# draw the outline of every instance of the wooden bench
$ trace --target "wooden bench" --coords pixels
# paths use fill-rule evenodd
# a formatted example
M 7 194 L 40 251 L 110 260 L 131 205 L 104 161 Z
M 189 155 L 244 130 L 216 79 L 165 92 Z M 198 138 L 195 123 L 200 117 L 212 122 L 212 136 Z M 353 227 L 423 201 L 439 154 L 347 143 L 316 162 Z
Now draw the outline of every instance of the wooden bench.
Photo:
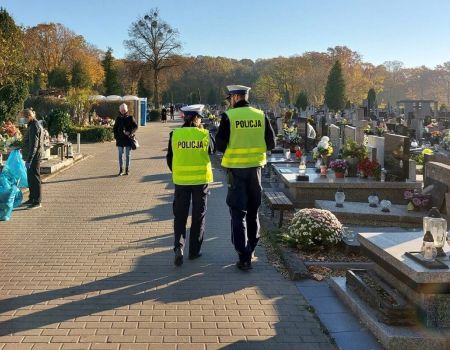
M 277 192 L 265 191 L 264 194 L 272 213 L 272 217 L 274 217 L 274 213 L 275 209 L 280 211 L 279 226 L 280 228 L 282 226 L 283 220 L 283 214 L 284 210 L 289 210 L 294 208 L 293 204 L 286 195 L 282 192 Z

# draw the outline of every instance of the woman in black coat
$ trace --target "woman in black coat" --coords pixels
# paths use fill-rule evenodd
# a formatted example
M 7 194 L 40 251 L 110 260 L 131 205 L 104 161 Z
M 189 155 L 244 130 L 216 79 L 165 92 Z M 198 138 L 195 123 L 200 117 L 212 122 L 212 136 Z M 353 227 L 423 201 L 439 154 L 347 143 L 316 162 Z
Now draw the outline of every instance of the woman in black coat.
M 117 148 L 118 146 L 119 170 L 118 176 L 123 176 L 123 154 L 125 149 L 126 158 L 126 162 L 125 175 L 129 174 L 131 145 L 131 139 L 136 131 L 138 126 L 133 116 L 128 115 L 128 106 L 124 103 L 119 106 L 120 113 L 115 122 L 113 130 L 116 143 Z

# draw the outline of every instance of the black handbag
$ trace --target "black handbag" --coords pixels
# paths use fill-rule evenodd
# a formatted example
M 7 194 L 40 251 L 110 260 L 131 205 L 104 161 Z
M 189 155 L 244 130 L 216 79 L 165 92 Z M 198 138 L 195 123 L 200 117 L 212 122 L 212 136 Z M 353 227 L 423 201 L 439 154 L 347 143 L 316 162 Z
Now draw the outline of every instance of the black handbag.
M 140 147 L 139 143 L 135 136 L 136 135 L 132 135 L 130 136 L 131 148 L 133 150 L 135 150 Z

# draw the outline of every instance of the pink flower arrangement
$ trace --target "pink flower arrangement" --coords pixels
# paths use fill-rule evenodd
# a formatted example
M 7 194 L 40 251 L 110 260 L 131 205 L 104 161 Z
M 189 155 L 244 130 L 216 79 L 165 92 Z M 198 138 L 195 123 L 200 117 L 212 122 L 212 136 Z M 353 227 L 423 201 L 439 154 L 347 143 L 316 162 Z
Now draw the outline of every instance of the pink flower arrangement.
M 334 170 L 336 172 L 345 172 L 348 167 L 347 163 L 345 160 L 341 159 L 337 159 L 330 162 L 330 168 Z
M 404 199 L 413 204 L 416 210 L 427 209 L 431 206 L 431 195 L 419 193 L 416 193 L 411 190 L 408 190 L 404 192 Z

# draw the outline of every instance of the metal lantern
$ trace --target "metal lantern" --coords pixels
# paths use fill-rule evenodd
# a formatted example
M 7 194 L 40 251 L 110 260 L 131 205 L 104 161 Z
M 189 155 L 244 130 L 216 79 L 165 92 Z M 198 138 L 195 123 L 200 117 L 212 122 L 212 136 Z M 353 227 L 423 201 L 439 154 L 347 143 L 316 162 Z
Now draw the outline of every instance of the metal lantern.
M 379 198 L 376 193 L 371 193 L 368 197 L 368 202 L 370 207 L 377 207 L 379 203 Z
M 434 241 L 434 245 L 437 250 L 437 257 L 443 257 L 447 255 L 442 251 L 446 241 L 447 231 L 447 221 L 443 218 L 441 216 L 439 211 L 436 207 L 432 207 L 428 214 L 423 219 L 423 231 L 425 232 L 430 231 L 433 237 Z
M 338 188 L 337 192 L 335 193 L 335 197 L 336 207 L 343 207 L 343 204 L 345 200 L 345 194 L 342 189 L 343 188 Z
M 380 203 L 382 213 L 383 212 L 390 212 L 390 208 L 392 205 L 391 201 L 387 200 L 382 200 Z

